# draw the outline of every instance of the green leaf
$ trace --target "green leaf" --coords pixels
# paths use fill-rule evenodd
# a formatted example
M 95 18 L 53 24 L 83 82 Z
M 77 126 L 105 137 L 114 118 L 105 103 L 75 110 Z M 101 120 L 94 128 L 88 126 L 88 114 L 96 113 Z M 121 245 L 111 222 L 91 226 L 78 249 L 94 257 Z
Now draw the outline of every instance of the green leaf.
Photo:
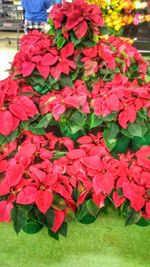
M 29 121 L 21 121 L 21 127 L 26 130 L 28 130 L 29 125 Z
M 65 86 L 73 88 L 72 87 L 74 86 L 71 79 L 70 78 L 66 76 L 66 77 L 61 78 L 60 83 L 62 87 L 66 87 Z
M 103 134 L 104 141 L 106 145 L 110 151 L 116 146 L 117 140 L 116 138 L 109 138 L 109 132 L 108 128 L 105 128 Z
M 112 113 L 104 117 L 103 116 L 103 121 L 108 122 L 110 122 L 116 120 L 117 114 L 118 113 L 113 113 L 112 111 Z
M 118 154 L 124 153 L 127 152 L 129 145 L 131 139 L 125 136 L 123 136 L 118 138 L 117 137 L 117 142 L 115 146 L 112 151 L 113 152 L 114 152 Z
M 87 40 L 83 42 L 83 45 L 86 47 L 90 48 L 95 46 L 97 44 L 95 42 L 90 40 Z
M 62 48 L 66 41 L 66 40 L 62 35 L 58 37 L 56 41 L 57 44 L 57 48 L 60 49 Z
M 140 125 L 135 122 L 133 123 L 128 123 L 128 130 L 129 134 L 131 134 L 133 136 L 138 136 L 142 137 L 142 129 L 141 125 Z
M 55 233 L 49 229 L 48 230 L 48 235 L 58 241 L 59 241 L 59 236 L 58 232 L 56 233 Z
M 99 212 L 99 209 L 95 204 L 92 199 L 90 199 L 86 201 L 86 206 L 89 213 L 96 218 Z
M 47 113 L 46 115 L 42 117 L 40 121 L 39 120 L 38 124 L 36 124 L 35 128 L 47 128 L 47 127 L 52 119 L 53 117 L 52 113 Z
M 39 135 L 45 135 L 45 131 L 43 129 L 39 128 L 34 128 L 33 126 L 29 126 L 28 129 L 29 130 L 33 133 Z
M 55 214 L 54 216 L 54 211 L 51 207 L 46 213 L 45 215 L 48 228 L 51 229 L 53 226 L 54 220 Z
M 140 226 L 144 227 L 149 225 L 150 223 L 150 221 L 147 220 L 142 217 L 141 217 L 137 223 L 135 223 L 139 226 Z
M 139 150 L 142 146 L 146 145 L 150 145 L 150 132 L 148 133 L 142 137 L 134 137 L 132 141 L 132 144 L 131 144 L 134 151 L 135 151 Z
M 90 214 L 89 214 L 88 210 L 86 206 L 86 203 L 82 204 L 84 205 L 80 205 L 76 214 L 76 218 L 80 223 L 87 224 L 93 223 L 96 219 L 95 217 Z
M 36 222 L 31 220 L 31 219 L 28 218 L 26 222 L 25 223 L 22 228 L 24 232 L 30 234 L 34 234 L 40 231 L 43 227 L 42 225 Z
M 16 206 L 12 209 L 11 214 L 11 218 L 13 222 L 15 232 L 18 234 L 23 227 L 26 221 L 27 217 L 27 211 L 20 207 L 20 206 Z
M 59 229 L 58 233 L 65 237 L 67 236 L 68 226 L 69 225 L 65 222 L 63 222 L 63 223 Z
M 66 155 L 66 152 L 62 151 L 57 151 L 53 156 L 53 160 L 56 160 Z
M 5 144 L 7 141 L 6 137 L 0 134 L 0 145 Z
M 103 117 L 101 116 L 96 116 L 93 112 L 90 117 L 90 129 L 94 128 L 101 125 L 103 121 Z
M 18 132 L 18 126 L 11 134 L 6 137 L 6 138 L 8 142 L 12 142 L 16 139 Z
M 126 220 L 125 225 L 127 226 L 128 225 L 137 223 L 141 217 L 141 212 L 137 212 L 131 208 L 129 207 L 127 211 Z
M 110 125 L 109 123 L 107 130 L 108 128 L 108 138 L 112 139 L 116 137 L 119 132 L 119 126 L 115 123 L 111 123 Z
M 82 39 L 77 38 L 73 32 L 70 33 L 71 37 L 71 41 L 76 47 L 79 43 L 80 45 L 80 41 L 81 43 Z

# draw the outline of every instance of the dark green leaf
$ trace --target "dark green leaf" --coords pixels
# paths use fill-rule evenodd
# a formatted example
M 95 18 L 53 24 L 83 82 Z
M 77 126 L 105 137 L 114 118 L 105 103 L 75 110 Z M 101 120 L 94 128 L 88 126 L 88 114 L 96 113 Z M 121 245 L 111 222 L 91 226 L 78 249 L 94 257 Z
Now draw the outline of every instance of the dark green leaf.
M 67 236 L 68 226 L 69 225 L 65 222 L 64 222 L 59 229 L 58 233 L 65 237 Z
M 59 241 L 59 236 L 58 232 L 56 233 L 55 233 L 49 229 L 48 230 L 48 235 L 58 241 Z
M 93 41 L 89 40 L 85 41 L 83 43 L 84 46 L 89 48 L 92 47 L 93 47 L 97 44 Z
M 67 86 L 72 88 L 74 86 L 70 78 L 66 76 L 66 77 L 61 78 L 60 83 L 62 87 L 63 87 Z
M 13 208 L 11 212 L 11 216 L 14 226 L 15 232 L 18 234 L 23 227 L 26 221 L 27 217 L 27 211 L 26 211 L 22 208 L 19 206 L 17 206 Z
M 48 228 L 51 229 L 53 226 L 54 220 L 55 214 L 54 216 L 54 211 L 51 207 L 46 213 L 45 216 Z
M 141 217 L 141 212 L 137 212 L 131 208 L 129 207 L 127 211 L 126 220 L 125 225 L 127 226 L 128 225 L 137 223 Z
M 89 224 L 95 221 L 97 219 L 89 213 L 87 207 L 86 208 L 86 203 L 82 204 L 84 205 L 79 206 L 79 208 L 76 214 L 76 219 L 81 223 L 85 224 Z
M 139 226 L 140 226 L 144 227 L 149 225 L 150 223 L 150 221 L 147 220 L 142 217 L 141 217 L 137 223 L 135 223 Z
M 42 229 L 43 226 L 40 224 L 35 222 L 30 219 L 27 219 L 27 220 L 23 226 L 23 228 L 22 228 L 24 232 L 28 233 L 29 234 L 34 234 L 38 232 Z
M 95 204 L 92 199 L 90 199 L 86 201 L 86 206 L 89 213 L 96 218 L 99 212 L 99 209 Z

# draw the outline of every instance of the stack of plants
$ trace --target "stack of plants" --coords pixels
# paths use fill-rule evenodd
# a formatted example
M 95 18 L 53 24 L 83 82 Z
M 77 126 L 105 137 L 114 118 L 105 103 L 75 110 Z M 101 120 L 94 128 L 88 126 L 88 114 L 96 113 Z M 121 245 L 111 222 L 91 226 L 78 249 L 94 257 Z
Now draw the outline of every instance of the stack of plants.
M 102 13 L 98 6 L 88 4 L 82 0 L 76 0 L 72 3 L 66 2 L 54 6 L 49 16 L 50 31 L 47 35 L 35 30 L 21 38 L 20 49 L 13 60 L 8 78 L 0 82 L 0 145 L 1 149 L 0 162 L 0 222 L 6 222 L 13 221 L 14 228 L 17 233 L 22 230 L 28 233 L 35 233 L 47 226 L 49 235 L 59 240 L 59 234 L 66 236 L 68 224 L 72 219 L 87 224 L 95 221 L 98 215 L 108 211 L 110 206 L 118 209 L 119 213 L 125 216 L 125 225 L 135 223 L 148 226 L 150 218 L 150 85 L 147 81 L 149 73 L 148 65 L 137 50 L 129 43 L 117 37 L 111 36 L 106 39 L 99 39 L 103 25 Z

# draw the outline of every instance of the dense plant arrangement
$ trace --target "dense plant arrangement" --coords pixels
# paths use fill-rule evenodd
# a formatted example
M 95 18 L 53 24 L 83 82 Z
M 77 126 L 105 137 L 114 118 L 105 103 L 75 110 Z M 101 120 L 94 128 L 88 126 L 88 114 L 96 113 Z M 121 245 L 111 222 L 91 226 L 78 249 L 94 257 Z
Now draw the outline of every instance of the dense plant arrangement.
M 46 225 L 50 236 L 59 239 L 59 234 L 66 235 L 68 221 L 75 219 L 82 223 L 90 223 L 94 221 L 100 212 L 106 212 L 108 207 L 113 204 L 126 218 L 126 224 L 136 223 L 140 225 L 149 225 L 150 216 L 150 84 L 147 83 L 149 72 L 148 66 L 140 54 L 131 44 L 117 37 L 111 36 L 107 39 L 99 38 L 103 21 L 100 9 L 95 5 L 90 5 L 81 0 L 77 0 L 72 3 L 65 2 L 54 6 L 49 16 L 51 28 L 47 35 L 37 31 L 32 31 L 21 39 L 20 48 L 12 63 L 9 77 L 0 82 L 0 143 L 1 147 L 0 164 L 0 222 L 6 222 L 13 221 L 15 230 L 17 234 L 21 229 L 28 233 L 36 233 Z

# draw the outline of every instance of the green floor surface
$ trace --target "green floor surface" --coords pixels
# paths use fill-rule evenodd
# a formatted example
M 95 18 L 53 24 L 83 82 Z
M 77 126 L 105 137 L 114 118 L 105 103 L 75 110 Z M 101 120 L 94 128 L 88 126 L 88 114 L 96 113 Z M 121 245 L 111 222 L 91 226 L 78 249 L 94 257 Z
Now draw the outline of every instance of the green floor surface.
M 150 227 L 146 227 L 130 226 L 124 227 L 124 220 L 115 214 L 111 214 L 107 216 L 99 217 L 96 222 L 90 225 L 83 225 L 74 222 L 69 225 L 68 238 L 61 238 L 59 242 L 48 237 L 46 230 L 43 230 L 39 233 L 31 236 L 21 232 L 18 237 L 14 232 L 11 224 L 7 225 L 6 224 L 0 225 L 0 266 L 3 267 L 76 267 L 89 267 L 87 266 L 96 267 L 150 267 Z

